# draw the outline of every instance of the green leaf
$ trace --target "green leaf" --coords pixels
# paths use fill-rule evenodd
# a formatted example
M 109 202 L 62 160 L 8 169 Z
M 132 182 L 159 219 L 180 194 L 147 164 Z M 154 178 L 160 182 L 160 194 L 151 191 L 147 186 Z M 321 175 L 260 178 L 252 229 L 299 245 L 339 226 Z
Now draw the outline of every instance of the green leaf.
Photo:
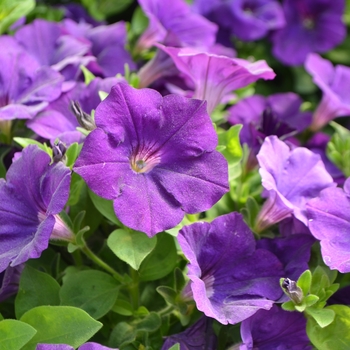
M 131 30 L 135 35 L 139 35 L 143 33 L 147 27 L 149 22 L 148 18 L 147 17 L 142 10 L 141 7 L 137 7 L 133 14 L 131 22 Z
M 67 162 L 66 160 L 66 165 L 71 168 L 72 168 L 81 150 L 82 146 L 77 143 L 74 143 L 70 145 L 66 152 Z
M 35 307 L 45 305 L 60 305 L 59 294 L 60 286 L 56 280 L 48 274 L 39 271 L 34 268 L 27 265 L 23 271 L 21 276 L 18 293 L 15 302 L 15 312 L 18 319 L 27 311 Z
M 112 311 L 118 314 L 125 316 L 131 316 L 133 313 L 133 309 L 131 305 L 128 301 L 120 299 L 118 299 L 115 303 L 113 307 L 112 306 Z
M 157 243 L 155 248 L 145 259 L 142 263 L 139 269 L 139 277 L 141 281 L 150 281 L 159 279 L 165 276 L 174 270 L 177 263 L 177 253 L 174 239 L 171 235 L 164 233 L 158 233 L 157 236 Z
M 23 350 L 35 350 L 37 344 L 39 343 L 60 344 L 61 343 L 70 345 L 76 348 L 91 338 L 102 326 L 102 324 L 92 318 L 84 311 L 78 308 L 66 306 L 40 306 L 30 310 L 23 315 L 20 320 L 34 327 L 37 331 L 36 335 L 23 348 Z
M 66 277 L 60 291 L 61 305 L 65 305 L 79 307 L 88 313 L 92 318 L 99 319 L 110 311 L 115 303 L 118 295 L 119 287 L 119 283 L 112 277 L 106 273 L 95 270 L 88 270 L 70 274 Z
M 175 344 L 170 348 L 168 349 L 171 350 L 180 350 L 180 345 L 181 344 L 177 343 Z
M 9 350 L 18 350 L 20 349 L 33 338 L 33 337 L 37 331 L 29 325 L 23 322 L 10 319 L 0 321 L 0 349 Z
M 283 310 L 288 311 L 295 311 L 295 303 L 291 300 L 289 300 L 289 301 L 282 304 L 281 306 Z
M 311 285 L 312 276 L 310 270 L 305 270 L 299 278 L 297 282 L 297 286 L 301 288 L 304 297 L 308 295 Z
M 108 238 L 107 243 L 108 246 L 118 258 L 130 265 L 133 269 L 138 270 L 142 262 L 151 252 L 155 248 L 157 241 L 157 236 L 150 238 L 145 234 L 141 232 L 135 231 L 127 231 L 123 229 L 118 229 L 113 231 Z
M 175 285 L 174 287 L 176 292 L 180 293 L 182 291 L 186 284 L 186 279 L 185 279 L 183 271 L 177 267 L 176 267 L 174 271 L 174 277 Z
M 107 200 L 100 197 L 93 192 L 89 189 L 88 193 L 93 203 L 98 211 L 105 217 L 112 222 L 119 226 L 122 226 L 115 214 L 113 206 L 113 201 L 111 200 Z
M 30 11 L 34 9 L 35 5 L 35 0 L 0 0 L 0 34 L 4 33 L 7 28 L 16 21 L 20 18 L 26 16 Z
M 151 312 L 143 319 L 139 322 L 136 324 L 137 331 L 152 332 L 153 332 L 160 328 L 161 324 L 161 319 L 159 315 L 155 312 Z
M 176 306 L 176 301 L 177 295 L 176 291 L 171 288 L 167 286 L 158 286 L 156 289 L 159 294 L 164 298 L 166 302 L 173 306 Z
M 28 146 L 29 145 L 37 145 L 40 149 L 44 151 L 52 158 L 52 149 L 50 148 L 45 144 L 43 144 L 35 140 L 27 138 L 14 137 L 13 140 L 18 143 L 18 144 L 24 148 Z
M 332 310 L 326 308 L 324 309 L 313 308 L 311 307 L 307 308 L 305 312 L 313 318 L 321 328 L 323 328 L 329 325 L 333 322 L 335 317 L 335 312 Z
M 111 334 L 108 346 L 113 347 L 122 347 L 120 346 L 125 345 L 129 344 L 135 340 L 137 334 L 136 329 L 132 326 L 125 322 L 121 322 L 116 325 Z
M 311 294 L 307 296 L 306 296 L 303 301 L 306 305 L 308 307 L 309 307 L 315 304 L 319 299 L 319 297 L 315 295 Z
M 87 8 L 90 14 L 94 18 L 99 21 L 105 20 L 107 17 L 122 11 L 132 3 L 132 0 L 117 0 L 119 1 L 111 0 L 102 0 L 96 1 L 86 0 L 82 0 L 82 4 Z
M 80 64 L 80 69 L 82 70 L 84 77 L 84 81 L 86 85 L 89 85 L 91 81 L 95 79 L 95 75 L 86 68 L 85 66 L 81 65 Z
M 335 317 L 333 322 L 329 325 L 323 328 L 319 326 L 319 325 L 313 317 L 308 317 L 306 330 L 309 338 L 315 347 L 319 350 L 339 350 L 350 349 L 350 308 L 346 306 L 342 305 L 333 305 L 328 307 L 324 310 L 331 310 L 335 312 Z

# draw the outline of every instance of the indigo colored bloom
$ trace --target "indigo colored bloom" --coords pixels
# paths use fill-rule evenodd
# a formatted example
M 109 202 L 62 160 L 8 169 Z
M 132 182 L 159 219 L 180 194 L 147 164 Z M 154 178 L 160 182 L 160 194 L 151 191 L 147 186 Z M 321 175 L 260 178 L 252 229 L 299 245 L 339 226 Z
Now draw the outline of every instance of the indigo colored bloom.
M 14 161 L 7 172 L 6 180 L 0 179 L 0 232 L 0 272 L 4 271 L 8 266 L 17 266 L 31 258 L 38 258 L 48 246 L 49 239 L 58 239 L 71 241 L 73 235 L 63 222 L 58 215 L 63 209 L 68 199 L 70 182 L 70 169 L 60 162 L 50 165 L 51 159 L 49 155 L 34 145 L 29 145 L 22 152 L 19 158 Z
M 212 54 L 195 49 L 189 48 L 184 48 L 180 49 L 161 45 L 156 45 L 170 55 L 175 64 L 178 69 L 193 81 L 195 88 L 193 97 L 207 101 L 208 114 L 210 114 L 226 95 L 234 90 L 244 87 L 256 81 L 261 78 L 267 80 L 275 78 L 275 74 L 265 61 L 261 60 L 253 63 L 242 59 L 234 58 Z
M 306 202 L 315 197 L 324 189 L 335 185 L 331 176 L 326 170 L 320 156 L 303 147 L 298 147 L 291 150 L 286 143 L 280 140 L 275 136 L 269 136 L 265 140 L 257 157 L 260 167 L 259 171 L 262 178 L 262 184 L 265 190 L 262 195 L 267 198 L 257 218 L 256 230 L 260 231 L 292 215 L 297 219 L 307 225 L 306 206 Z
M 285 139 L 304 130 L 311 122 L 311 112 L 301 112 L 300 109 L 302 102 L 301 98 L 295 93 L 290 92 L 288 93 L 279 93 L 265 97 L 261 95 L 254 95 L 243 99 L 233 106 L 229 108 L 227 118 L 229 123 L 234 124 L 244 124 L 240 134 L 240 139 L 242 143 L 246 143 L 252 149 L 255 154 L 257 154 L 266 136 L 274 135 Z
M 286 26 L 276 31 L 272 37 L 273 45 L 273 54 L 283 63 L 289 65 L 300 65 L 304 63 L 308 54 L 312 52 L 324 53 L 332 49 L 343 41 L 346 35 L 346 27 L 342 20 L 342 16 L 345 9 L 345 0 L 283 0 L 283 8 L 286 20 Z
M 47 106 L 49 102 L 57 98 L 61 93 L 63 77 L 58 73 L 48 67 L 42 67 L 26 52 L 18 45 L 12 37 L 4 35 L 0 37 L 0 47 L 6 48 L 6 50 L 0 50 L 0 120 L 30 119 Z
M 190 284 L 194 299 L 199 310 L 204 312 L 206 316 L 214 318 L 223 324 L 235 324 L 251 316 L 260 309 L 270 309 L 275 301 L 283 295 L 279 285 L 279 278 L 284 275 L 283 265 L 273 253 L 264 249 L 256 249 L 256 243 L 253 234 L 243 220 L 241 215 L 237 213 L 231 213 L 217 218 L 210 223 L 200 222 L 182 228 L 179 233 L 178 240 L 184 254 L 189 261 L 188 268 L 188 276 L 191 280 Z
M 302 313 L 285 311 L 276 305 L 275 305 L 269 310 L 260 310 L 255 314 L 242 322 L 240 331 L 243 342 L 239 349 L 242 350 L 250 350 L 257 349 L 261 350 L 282 349 L 307 350 L 311 350 L 310 341 L 306 332 L 306 319 Z
M 172 335 L 166 338 L 161 350 L 168 350 L 174 345 L 178 343 L 181 350 L 199 350 L 197 349 L 216 350 L 217 348 L 217 338 L 212 327 L 212 319 L 202 316 L 196 323 L 189 327 L 182 333 Z
M 331 62 L 323 58 L 316 54 L 310 54 L 307 58 L 305 65 L 306 70 L 311 74 L 315 83 L 323 92 L 323 96 L 321 101 L 313 115 L 313 121 L 311 126 L 311 130 L 316 131 L 320 129 L 330 121 L 337 117 L 346 116 L 350 115 L 350 98 L 348 93 L 350 86 L 350 68 L 342 65 L 333 66 Z
M 108 97 L 100 103 L 95 112 L 95 121 L 97 128 L 88 135 L 73 170 L 83 177 L 87 184 L 97 195 L 113 201 L 115 213 L 123 224 L 152 236 L 158 232 L 176 226 L 183 218 L 185 213 L 197 213 L 208 209 L 221 198 L 224 193 L 228 191 L 228 176 L 227 163 L 223 156 L 215 150 L 217 143 L 217 136 L 207 113 L 205 102 L 172 95 L 162 97 L 157 91 L 149 89 L 135 89 L 124 83 L 119 83 L 113 87 Z
M 139 4 L 146 15 L 149 19 L 149 23 L 148 27 L 140 37 L 137 44 L 137 50 L 141 50 L 150 48 L 157 42 L 163 43 L 168 36 L 167 43 L 169 45 L 199 47 L 209 47 L 215 44 L 215 35 L 217 30 L 217 26 L 201 16 L 191 11 L 190 7 L 182 0 L 139 0 Z M 171 34 L 172 39 L 169 40 L 169 34 Z
M 245 41 L 250 41 L 260 39 L 266 36 L 270 30 L 279 29 L 285 25 L 284 15 L 281 6 L 278 1 L 274 0 L 213 0 L 209 1 L 205 0 L 196 0 L 194 3 L 194 9 L 199 13 L 206 17 L 210 20 L 227 30 L 232 34 Z
M 98 78 L 94 78 L 87 87 L 84 83 L 77 83 L 74 88 L 63 94 L 35 117 L 35 118 L 27 122 L 27 126 L 40 136 L 53 141 L 57 138 L 68 145 L 74 142 L 81 142 L 84 138 L 82 133 L 75 129 L 80 126 L 75 115 L 71 109 L 71 101 L 78 101 L 83 111 L 89 114 L 95 109 L 101 101 L 99 94 L 99 91 L 103 91 L 109 93 L 112 86 L 121 80 L 114 78 L 108 78 L 104 79 Z
M 24 264 L 23 264 L 13 267 L 9 266 L 4 271 L 0 273 L 0 302 L 2 302 L 14 294 L 16 294 L 18 290 L 20 278 L 24 267 Z
M 74 350 L 74 347 L 71 346 L 66 344 L 39 344 L 36 346 L 36 350 Z M 80 350 L 119 350 L 116 348 L 112 348 L 104 346 L 94 342 L 89 342 L 82 345 L 77 349 Z
M 320 240 L 322 257 L 326 265 L 343 273 L 350 272 L 350 179 L 348 178 L 344 185 L 344 189 L 338 188 L 328 188 L 322 191 L 317 198 L 310 200 L 307 204 L 307 213 L 309 220 L 309 227 L 312 234 L 316 239 Z
M 79 40 L 70 35 L 65 34 L 59 24 L 54 22 L 50 22 L 42 19 L 37 19 L 21 28 L 15 34 L 15 38 L 37 61 L 41 66 L 50 66 L 54 69 L 62 73 L 66 78 L 66 80 L 74 80 L 75 76 L 80 70 L 79 66 L 82 64 L 85 65 L 92 59 L 83 56 L 90 50 L 90 42 Z

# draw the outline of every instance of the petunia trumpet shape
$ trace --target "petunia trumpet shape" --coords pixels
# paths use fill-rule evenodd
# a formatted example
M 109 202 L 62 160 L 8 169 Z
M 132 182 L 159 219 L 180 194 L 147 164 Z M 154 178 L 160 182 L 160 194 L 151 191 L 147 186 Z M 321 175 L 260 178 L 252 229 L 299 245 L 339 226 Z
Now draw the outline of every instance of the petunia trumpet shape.
M 158 44 L 157 46 L 170 55 L 175 64 L 178 69 L 192 80 L 195 86 L 195 89 L 193 97 L 207 101 L 208 114 L 210 114 L 218 104 L 220 104 L 225 96 L 233 91 L 246 86 L 260 79 L 270 80 L 274 78 L 275 74 L 263 59 L 252 63 L 243 59 L 231 58 L 225 56 L 208 53 L 192 48 L 180 48 L 168 47 Z
M 34 145 L 29 145 L 13 163 L 7 172 L 6 181 L 0 178 L 0 272 L 4 271 L 8 266 L 17 266 L 31 258 L 39 258 L 43 250 L 48 247 L 49 239 L 57 239 L 69 241 L 73 240 L 73 235 L 63 222 L 58 215 L 63 209 L 68 199 L 70 182 L 70 169 L 60 162 L 50 165 L 51 159 L 49 155 Z
M 344 185 L 344 189 L 338 188 L 329 188 L 322 191 L 318 197 L 311 200 L 307 203 L 307 212 L 309 220 L 309 227 L 311 232 L 314 237 L 320 240 L 322 257 L 326 265 L 343 273 L 350 272 L 350 179 L 348 178 Z
M 322 90 L 323 96 L 321 101 L 313 115 L 313 121 L 311 127 L 312 132 L 320 129 L 336 117 L 346 116 L 350 115 L 350 100 L 348 92 L 350 87 L 350 68 L 343 65 L 338 65 L 334 67 L 331 62 L 323 58 L 317 54 L 310 54 L 307 58 L 305 65 L 306 70 L 313 76 L 313 80 L 318 87 Z
M 223 156 L 215 150 L 217 143 L 217 136 L 207 113 L 205 102 L 175 95 L 161 96 L 157 91 L 149 89 L 135 89 L 124 83 L 119 83 L 113 87 L 108 97 L 100 103 L 95 112 L 95 121 L 97 128 L 88 135 L 73 170 L 83 177 L 87 184 L 97 195 L 113 201 L 115 213 L 123 224 L 152 236 L 160 231 L 174 227 L 183 219 L 185 213 L 197 213 L 208 209 L 222 197 L 229 189 L 227 163 Z
M 260 212 L 257 219 L 256 230 L 259 232 L 268 227 L 292 215 L 297 219 L 306 225 L 308 221 L 306 214 L 306 202 L 315 197 L 325 188 L 335 186 L 332 177 L 326 170 L 320 156 L 303 147 L 298 147 L 291 150 L 286 143 L 280 140 L 275 136 L 269 136 L 265 140 L 257 157 L 260 167 L 259 171 L 262 178 L 262 184 L 265 190 L 264 195 L 267 199 Z
M 274 254 L 264 249 L 256 249 L 256 244 L 253 234 L 243 220 L 241 215 L 237 213 L 231 213 L 217 218 L 210 223 L 200 222 L 182 228 L 178 236 L 178 241 L 185 256 L 189 261 L 188 270 L 188 276 L 191 280 L 190 284 L 194 299 L 199 310 L 204 312 L 206 316 L 214 318 L 223 324 L 236 324 L 251 316 L 260 309 L 270 309 L 275 301 L 279 299 L 282 295 L 278 280 L 284 273 L 282 264 Z

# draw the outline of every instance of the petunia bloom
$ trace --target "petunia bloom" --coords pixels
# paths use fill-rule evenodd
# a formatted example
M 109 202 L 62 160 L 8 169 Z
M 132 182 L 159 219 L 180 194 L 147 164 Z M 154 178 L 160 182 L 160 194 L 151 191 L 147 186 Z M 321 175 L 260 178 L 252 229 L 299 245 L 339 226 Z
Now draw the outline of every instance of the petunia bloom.
M 302 313 L 285 311 L 277 306 L 275 305 L 269 310 L 260 310 L 254 315 L 242 322 L 241 327 L 241 335 L 243 343 L 239 348 L 239 350 L 250 350 L 257 349 L 261 350 L 280 349 L 311 350 L 310 341 L 306 332 L 306 319 Z
M 267 199 L 258 215 L 256 227 L 258 232 L 292 215 L 297 219 L 306 225 L 308 221 L 306 214 L 306 202 L 312 198 L 317 197 L 322 190 L 335 185 L 331 176 L 326 170 L 320 156 L 303 147 L 297 147 L 291 150 L 286 143 L 280 140 L 275 136 L 269 136 L 265 140 L 257 157 L 260 167 L 259 171 L 262 178 L 262 184 L 265 190 L 263 194 Z
M 14 267 L 8 266 L 7 269 L 0 273 L 0 302 L 4 301 L 5 300 L 12 295 L 17 293 L 19 285 L 19 283 L 22 271 L 24 267 L 24 264 L 22 264 Z
M 44 250 L 48 247 L 49 239 L 58 239 L 72 241 L 73 235 L 63 222 L 58 215 L 63 209 L 68 199 L 70 182 L 70 169 L 60 162 L 50 165 L 51 159 L 49 155 L 34 145 L 28 145 L 12 164 L 7 172 L 6 181 L 0 178 L 0 195 L 1 199 L 0 206 L 0 272 L 4 271 L 8 266 L 17 266 L 31 258 L 38 258 Z
M 189 48 L 180 48 L 168 47 L 161 45 L 156 45 L 170 55 L 176 66 L 179 70 L 193 81 L 195 88 L 193 97 L 207 101 L 209 115 L 219 103 L 220 104 L 225 96 L 233 91 L 246 86 L 260 79 L 270 80 L 274 78 L 275 74 L 263 59 L 252 63 L 243 59 L 233 58 L 204 52 L 197 49 Z
M 162 97 L 157 91 L 149 89 L 135 89 L 124 83 L 119 83 L 112 88 L 108 97 L 100 103 L 95 112 L 95 121 L 97 128 L 88 135 L 73 170 L 83 177 L 87 184 L 97 195 L 113 201 L 115 213 L 123 224 L 152 236 L 160 231 L 174 227 L 181 221 L 186 213 L 197 213 L 208 209 L 222 197 L 229 189 L 227 163 L 223 156 L 215 150 L 217 143 L 217 136 L 207 113 L 205 102 L 172 95 Z
M 253 234 L 243 220 L 241 215 L 237 213 L 231 213 L 217 218 L 210 223 L 200 222 L 181 228 L 178 237 L 178 241 L 185 256 L 189 261 L 188 268 L 188 275 L 193 296 L 198 309 L 204 312 L 206 316 L 214 318 L 223 324 L 235 324 L 251 316 L 260 309 L 270 309 L 275 301 L 279 299 L 282 295 L 278 280 L 284 273 L 282 264 L 274 254 L 265 249 L 256 249 L 256 243 Z
M 324 53 L 332 49 L 343 41 L 346 35 L 346 26 L 342 21 L 342 17 L 345 7 L 345 0 L 285 0 L 283 3 L 283 8 L 286 20 L 286 25 L 274 33 L 272 38 L 273 44 L 273 54 L 283 63 L 289 65 L 300 65 L 304 63 L 308 54 L 312 52 Z
M 7 49 L 0 51 L 0 120 L 29 119 L 33 118 L 36 114 L 47 106 L 49 102 L 57 98 L 61 93 L 63 78 L 60 74 L 48 67 L 41 67 L 24 49 L 20 47 L 12 37 L 4 35 L 0 37 L 0 46 Z
M 334 67 L 331 62 L 316 54 L 310 54 L 307 58 L 305 65 L 306 70 L 311 74 L 315 83 L 323 92 L 323 96 L 321 101 L 313 115 L 313 121 L 311 126 L 311 130 L 316 131 L 320 129 L 330 121 L 337 117 L 346 116 L 350 115 L 350 101 L 349 94 L 347 93 L 350 87 L 350 68 L 343 65 L 338 65 Z
M 66 344 L 44 344 L 42 343 L 37 345 L 35 350 L 74 350 L 74 347 L 71 346 Z M 77 349 L 80 350 L 117 350 L 119 349 L 107 347 L 94 342 L 89 342 L 82 345 Z
M 320 240 L 322 257 L 326 265 L 343 273 L 350 272 L 350 183 L 350 179 L 347 179 L 344 185 L 344 189 L 338 188 L 328 188 L 322 191 L 317 198 L 310 200 L 307 204 L 307 212 L 309 220 L 309 227 L 312 234 L 316 239 Z

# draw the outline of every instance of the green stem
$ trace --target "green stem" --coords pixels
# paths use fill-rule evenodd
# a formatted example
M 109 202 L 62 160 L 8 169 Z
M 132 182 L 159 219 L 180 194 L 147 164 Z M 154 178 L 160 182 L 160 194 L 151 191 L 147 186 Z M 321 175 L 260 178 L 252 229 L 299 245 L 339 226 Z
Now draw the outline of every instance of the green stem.
M 76 266 L 81 267 L 83 264 L 82 258 L 80 250 L 75 250 L 72 254 L 74 261 Z
M 170 305 L 169 305 L 163 309 L 159 311 L 158 310 L 158 314 L 160 317 L 164 317 L 170 315 L 174 310 L 175 309 L 174 306 Z
M 137 271 L 130 267 L 130 275 L 132 279 L 132 282 L 128 287 L 130 293 L 132 306 L 133 306 L 134 310 L 137 310 L 139 306 L 139 279 Z
M 84 254 L 91 259 L 94 263 L 102 268 L 109 273 L 117 280 L 122 283 L 124 283 L 124 278 L 115 270 L 110 266 L 107 264 L 96 255 L 85 245 L 81 249 Z

